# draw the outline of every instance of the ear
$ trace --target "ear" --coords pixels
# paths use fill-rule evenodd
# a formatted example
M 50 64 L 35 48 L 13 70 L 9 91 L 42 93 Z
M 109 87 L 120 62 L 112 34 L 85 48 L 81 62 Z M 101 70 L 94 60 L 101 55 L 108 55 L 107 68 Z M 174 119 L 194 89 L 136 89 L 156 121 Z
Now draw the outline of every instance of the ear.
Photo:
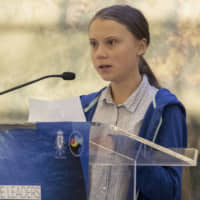
M 140 56 L 144 55 L 146 51 L 147 47 L 147 42 L 145 38 L 144 38 L 138 41 L 138 48 L 137 55 Z

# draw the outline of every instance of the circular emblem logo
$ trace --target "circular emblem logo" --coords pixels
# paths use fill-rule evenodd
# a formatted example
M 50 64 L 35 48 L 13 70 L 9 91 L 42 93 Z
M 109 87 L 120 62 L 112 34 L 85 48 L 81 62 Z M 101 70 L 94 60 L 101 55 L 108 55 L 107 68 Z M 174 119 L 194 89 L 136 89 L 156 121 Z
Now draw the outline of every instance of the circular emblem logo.
M 72 154 L 77 157 L 80 156 L 83 150 L 83 139 L 82 135 L 78 132 L 73 132 L 70 137 L 69 140 L 69 147 Z

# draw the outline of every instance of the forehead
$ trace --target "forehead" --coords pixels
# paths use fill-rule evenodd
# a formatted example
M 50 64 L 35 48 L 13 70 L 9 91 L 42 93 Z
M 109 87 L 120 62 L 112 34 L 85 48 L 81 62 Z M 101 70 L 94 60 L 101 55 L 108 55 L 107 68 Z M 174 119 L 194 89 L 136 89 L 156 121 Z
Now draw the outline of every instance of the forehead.
M 89 28 L 89 37 L 92 38 L 105 37 L 111 35 L 111 36 L 113 35 L 120 36 L 130 34 L 128 35 L 133 35 L 127 28 L 126 26 L 117 22 L 113 20 L 103 19 L 95 19 L 91 24 Z

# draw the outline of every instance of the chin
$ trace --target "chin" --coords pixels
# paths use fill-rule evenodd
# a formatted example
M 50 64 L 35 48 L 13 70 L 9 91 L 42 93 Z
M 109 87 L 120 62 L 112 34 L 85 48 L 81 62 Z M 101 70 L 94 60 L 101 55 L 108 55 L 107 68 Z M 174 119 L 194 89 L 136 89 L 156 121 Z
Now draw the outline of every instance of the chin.
M 98 73 L 103 80 L 106 81 L 111 81 L 109 82 L 115 81 L 116 78 L 111 74 L 106 73 L 108 74 L 104 73 L 105 74 L 101 73 L 98 72 Z
M 113 78 L 108 77 L 105 77 L 101 76 L 101 78 L 105 81 L 110 81 L 111 83 L 112 79 Z

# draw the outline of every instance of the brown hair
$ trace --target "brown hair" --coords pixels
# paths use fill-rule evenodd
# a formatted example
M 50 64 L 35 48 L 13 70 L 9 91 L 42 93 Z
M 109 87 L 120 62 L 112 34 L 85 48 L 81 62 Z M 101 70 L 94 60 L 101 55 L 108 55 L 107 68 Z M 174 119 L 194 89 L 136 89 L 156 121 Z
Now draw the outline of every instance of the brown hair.
M 150 42 L 149 26 L 147 21 L 142 12 L 137 9 L 127 5 L 115 5 L 113 6 L 107 7 L 100 10 L 99 10 L 91 20 L 89 26 L 90 26 L 93 21 L 98 18 L 102 19 L 106 19 L 113 20 L 121 24 L 125 25 L 128 29 L 136 38 L 140 40 L 144 38 L 146 39 L 147 43 L 148 46 Z M 149 81 L 151 85 L 152 85 L 159 89 L 161 87 L 156 77 L 152 71 L 150 67 L 143 57 L 144 56 L 141 56 L 139 64 L 139 68 L 140 74 L 143 74 L 147 75 Z

